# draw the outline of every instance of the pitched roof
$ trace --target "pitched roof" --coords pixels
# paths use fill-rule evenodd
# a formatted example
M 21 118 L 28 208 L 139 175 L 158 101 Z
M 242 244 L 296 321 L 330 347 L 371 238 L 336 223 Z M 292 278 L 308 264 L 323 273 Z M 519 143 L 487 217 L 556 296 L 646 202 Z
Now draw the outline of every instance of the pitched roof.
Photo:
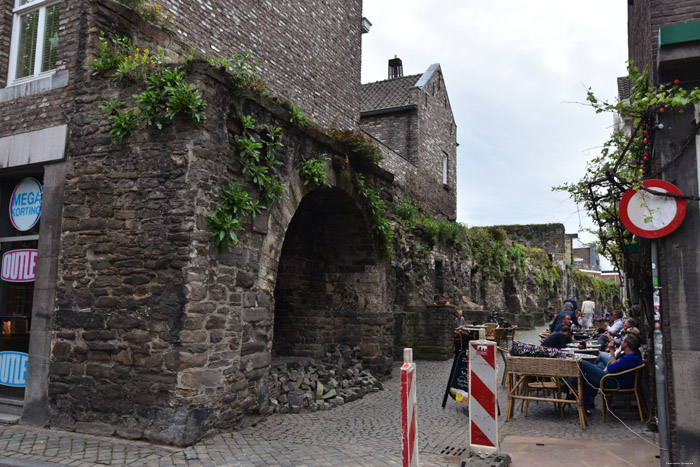
M 365 84 L 362 85 L 362 94 L 360 111 L 363 112 L 400 107 L 410 104 L 409 95 L 409 89 L 415 86 L 422 74 L 413 75 Z

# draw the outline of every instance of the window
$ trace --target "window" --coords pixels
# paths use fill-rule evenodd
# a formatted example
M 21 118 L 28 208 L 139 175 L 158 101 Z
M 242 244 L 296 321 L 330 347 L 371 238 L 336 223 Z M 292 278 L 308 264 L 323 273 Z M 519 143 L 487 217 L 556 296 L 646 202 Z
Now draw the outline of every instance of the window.
M 60 6 L 55 0 L 15 0 L 8 80 L 10 84 L 21 79 L 36 76 L 55 69 L 58 55 L 58 37 Z
M 446 185 L 448 184 L 448 158 L 447 154 L 443 153 L 442 168 L 442 174 L 443 184 Z

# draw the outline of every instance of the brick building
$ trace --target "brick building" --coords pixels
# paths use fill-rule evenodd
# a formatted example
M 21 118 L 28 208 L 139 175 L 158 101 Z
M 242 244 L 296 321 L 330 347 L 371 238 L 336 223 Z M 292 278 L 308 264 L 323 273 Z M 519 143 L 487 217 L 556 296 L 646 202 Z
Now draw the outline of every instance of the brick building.
M 124 3 L 108 0 L 18 0 L 5 2 L 0 22 L 0 202 L 0 239 L 6 270 L 0 283 L 1 351 L 19 352 L 0 357 L 11 378 L 0 381 L 0 412 L 21 415 L 23 423 L 177 444 L 191 444 L 211 429 L 234 426 L 247 412 L 269 413 L 270 371 L 272 354 L 317 356 L 340 344 L 358 346 L 371 370 L 381 375 L 392 365 L 393 327 L 390 266 L 378 251 L 371 218 L 353 181 L 358 166 L 345 149 L 319 128 L 360 129 L 361 1 L 285 2 L 166 1 L 161 4 L 173 14 L 170 31 L 144 20 Z M 170 62 L 178 63 L 193 50 L 211 57 L 230 57 L 247 49 L 272 97 L 243 95 L 231 85 L 225 72 L 201 61 L 188 66 L 188 78 L 207 102 L 206 119 L 198 124 L 181 120 L 160 132 L 150 129 L 121 144 L 109 137 L 110 123 L 99 107 L 102 100 L 133 99 L 137 84 L 95 74 L 89 62 L 95 58 L 100 31 L 111 37 L 127 36 L 141 48 L 162 49 Z M 456 131 L 440 68 L 432 67 L 406 90 L 417 106 L 414 119 L 421 133 L 410 153 L 395 148 L 383 166 L 364 173 L 368 184 L 387 193 L 411 188 L 411 177 L 425 194 L 429 208 L 451 219 L 455 216 Z M 264 125 L 279 125 L 284 136 L 278 172 L 287 194 L 254 224 L 246 218 L 235 250 L 221 253 L 212 243 L 206 218 L 215 212 L 222 187 L 231 182 L 250 190 L 252 185 L 229 155 L 243 115 L 256 117 L 255 137 L 261 140 Z M 311 189 L 300 180 L 299 167 L 308 155 L 327 154 L 330 187 Z M 301 128 L 293 124 L 282 102 L 291 101 L 318 126 Z M 409 193 L 420 203 L 422 191 Z
M 443 75 L 439 64 L 433 64 L 423 74 L 403 76 L 401 60 L 396 58 L 389 61 L 390 78 L 386 80 L 362 85 L 360 127 L 380 144 L 384 158 L 382 166 L 394 175 L 395 184 L 410 197 L 421 202 L 426 208 L 451 220 L 456 220 L 456 173 L 457 151 L 456 128 Z
M 697 257 L 700 219 L 696 201 L 689 199 L 685 219 L 677 230 L 657 240 L 640 239 L 640 254 L 633 254 L 636 265 L 627 277 L 644 276 L 640 303 L 650 319 L 653 315 L 651 309 L 659 313 L 660 329 L 653 335 L 659 351 L 656 358 L 663 357 L 664 362 L 656 361 L 654 367 L 662 373 L 655 376 L 661 382 L 657 410 L 661 450 L 661 463 L 700 463 L 700 433 L 695 415 L 700 411 L 700 400 L 696 389 L 700 383 L 700 348 L 694 332 L 700 287 L 700 262 Z M 648 70 L 650 87 L 677 80 L 686 89 L 695 88 L 700 78 L 700 0 L 663 1 L 659 0 L 636 0 L 628 2 L 628 38 L 629 58 L 642 70 Z M 695 122 L 698 117 L 698 107 L 689 106 L 683 113 L 667 108 L 650 132 L 651 141 L 649 177 L 673 182 L 685 196 L 696 197 L 700 194 L 698 183 L 700 150 Z M 652 294 L 651 259 L 654 251 L 658 252 L 657 266 L 659 285 L 656 298 Z

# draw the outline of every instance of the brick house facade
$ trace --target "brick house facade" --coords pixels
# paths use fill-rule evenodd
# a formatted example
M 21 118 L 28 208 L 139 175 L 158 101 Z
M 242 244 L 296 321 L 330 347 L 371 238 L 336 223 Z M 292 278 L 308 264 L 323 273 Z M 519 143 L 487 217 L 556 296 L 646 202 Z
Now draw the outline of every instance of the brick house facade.
M 700 262 L 697 255 L 700 218 L 696 201 L 688 200 L 686 217 L 678 229 L 666 236 L 653 241 L 641 239 L 640 257 L 638 272 L 644 275 L 646 286 L 641 298 L 643 307 L 650 311 L 657 304 L 660 315 L 660 329 L 654 332 L 654 341 L 662 340 L 658 357 L 664 356 L 665 366 L 656 361 L 654 367 L 663 374 L 655 376 L 664 382 L 665 397 L 658 398 L 658 417 L 661 452 L 661 463 L 700 463 L 700 447 L 697 442 L 700 434 L 695 416 L 700 410 L 700 400 L 696 389 L 700 383 L 700 348 L 694 332 L 700 287 Z M 700 0 L 663 1 L 659 0 L 628 1 L 629 57 L 641 70 L 648 69 L 650 85 L 656 86 L 679 79 L 681 86 L 690 89 L 696 87 L 700 76 Z M 697 197 L 700 193 L 698 182 L 700 153 L 694 120 L 698 118 L 698 108 L 689 106 L 684 113 L 668 108 L 658 119 L 658 125 L 650 133 L 652 144 L 649 178 L 662 179 L 675 184 L 685 196 Z M 658 302 L 654 302 L 651 285 L 651 255 L 655 246 L 658 252 Z
M 395 175 L 395 184 L 410 197 L 434 213 L 452 220 L 456 220 L 456 175 L 457 149 L 456 128 L 443 75 L 439 64 L 432 64 L 424 74 L 399 77 L 363 85 L 360 127 L 380 144 L 384 158 L 382 166 Z

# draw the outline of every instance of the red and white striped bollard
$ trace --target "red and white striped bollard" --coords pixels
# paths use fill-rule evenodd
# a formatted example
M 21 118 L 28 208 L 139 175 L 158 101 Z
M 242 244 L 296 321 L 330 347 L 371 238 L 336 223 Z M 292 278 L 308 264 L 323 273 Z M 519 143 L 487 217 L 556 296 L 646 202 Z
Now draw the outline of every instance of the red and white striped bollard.
M 418 467 L 418 447 L 416 442 L 417 432 L 417 411 L 416 378 L 415 363 L 413 363 L 412 352 L 412 348 L 404 348 L 404 363 L 401 368 L 401 398 L 402 420 L 402 449 L 403 467 Z

